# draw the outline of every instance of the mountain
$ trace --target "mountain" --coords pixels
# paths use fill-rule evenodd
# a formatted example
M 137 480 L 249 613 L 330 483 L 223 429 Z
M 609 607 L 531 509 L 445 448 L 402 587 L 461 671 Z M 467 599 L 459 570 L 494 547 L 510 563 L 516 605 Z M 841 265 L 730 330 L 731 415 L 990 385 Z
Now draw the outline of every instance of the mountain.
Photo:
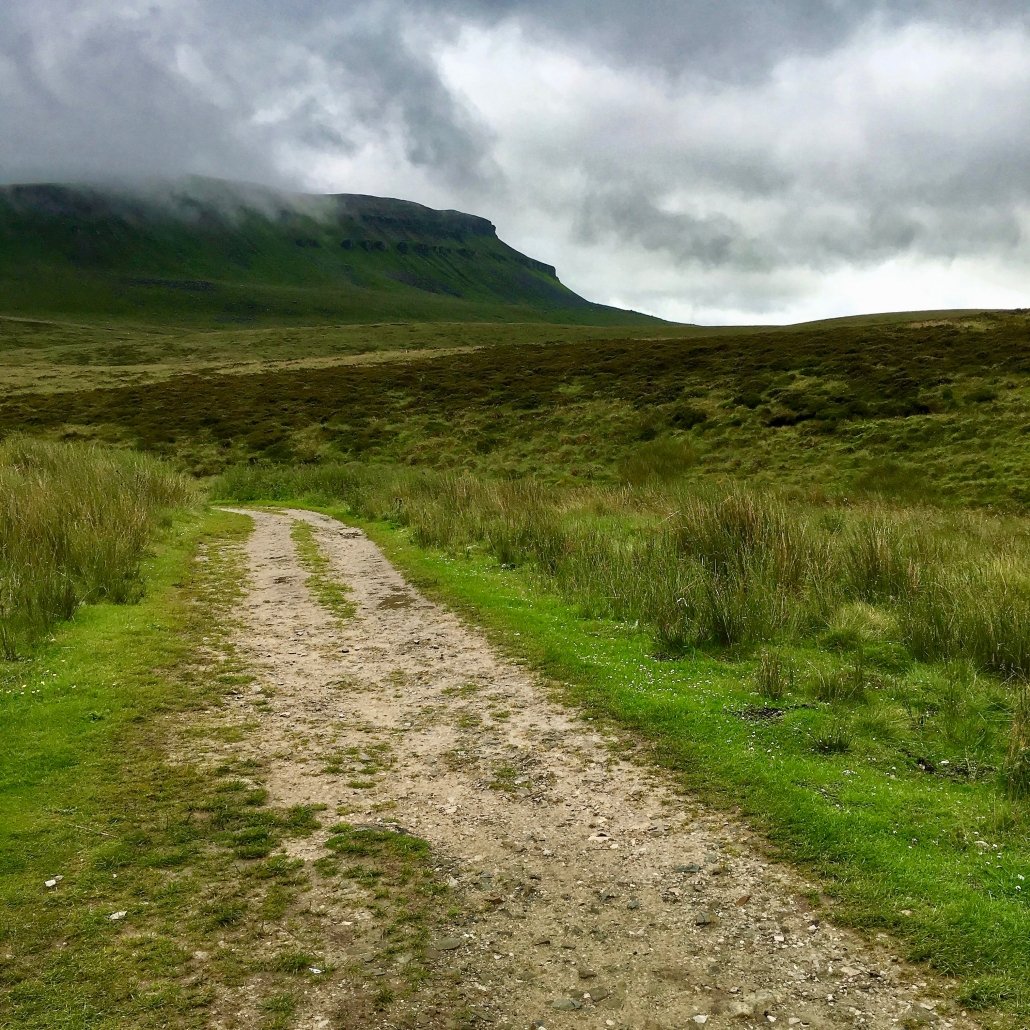
M 589 302 L 562 285 L 553 268 L 502 243 L 488 219 L 456 211 L 438 211 L 408 201 L 350 194 L 320 196 L 282 193 L 255 186 L 202 178 L 177 182 L 116 186 L 34 184 L 0 187 L 0 314 L 150 323 L 209 325 L 432 320 L 539 321 L 590 324 L 639 324 L 650 320 L 645 316 Z

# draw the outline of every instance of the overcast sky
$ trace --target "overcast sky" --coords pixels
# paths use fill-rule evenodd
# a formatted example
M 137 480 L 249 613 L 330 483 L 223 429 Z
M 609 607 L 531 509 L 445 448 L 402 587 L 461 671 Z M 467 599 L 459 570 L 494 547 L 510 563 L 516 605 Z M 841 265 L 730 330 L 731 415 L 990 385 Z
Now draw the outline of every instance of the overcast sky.
M 563 282 L 592 299 L 698 322 L 781 322 L 863 311 L 972 306 L 1030 306 L 1030 7 L 1025 0 L 779 0 L 364 0 L 3 0 L 0 10 L 0 181 L 205 174 L 319 192 L 363 192 L 484 214 L 511 245 L 557 266 Z

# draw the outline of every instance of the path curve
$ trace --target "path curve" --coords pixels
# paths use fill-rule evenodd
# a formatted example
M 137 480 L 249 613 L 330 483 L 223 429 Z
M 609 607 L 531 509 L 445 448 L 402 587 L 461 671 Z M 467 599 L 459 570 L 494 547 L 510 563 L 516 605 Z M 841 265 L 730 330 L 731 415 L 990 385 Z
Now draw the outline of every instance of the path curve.
M 746 824 L 698 805 L 661 772 L 645 770 L 613 755 L 612 740 L 554 701 L 528 671 L 496 654 L 482 635 L 412 589 L 363 533 L 317 513 L 246 511 L 256 526 L 246 546 L 251 580 L 238 646 L 271 696 L 249 715 L 265 753 L 273 754 L 268 786 L 276 804 L 321 803 L 372 824 L 397 825 L 429 842 L 470 915 L 438 930 L 438 960 L 452 971 L 461 997 L 495 1027 L 666 1029 L 690 1027 L 974 1027 L 944 1001 L 944 985 L 889 955 L 886 942 L 871 943 L 828 922 L 812 904 L 819 893 L 794 872 L 764 858 Z M 307 522 L 336 579 L 350 587 L 357 614 L 342 623 L 312 597 L 290 535 L 296 520 Z M 311 757 L 331 750 L 388 756 L 356 787 L 353 770 L 329 773 Z M 333 1026 L 314 999 L 303 1026 Z M 294 849 L 309 861 L 323 854 L 317 837 Z M 414 1025 L 439 1026 L 428 1009 L 414 1015 Z

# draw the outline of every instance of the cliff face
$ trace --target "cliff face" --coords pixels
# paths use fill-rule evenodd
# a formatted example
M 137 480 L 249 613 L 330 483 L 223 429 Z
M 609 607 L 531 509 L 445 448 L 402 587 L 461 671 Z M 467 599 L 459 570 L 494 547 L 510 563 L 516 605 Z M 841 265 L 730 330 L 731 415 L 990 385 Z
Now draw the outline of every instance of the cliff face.
M 471 237 L 496 237 L 496 227 L 488 220 L 482 217 L 452 210 L 436 210 L 408 201 L 355 194 L 331 195 L 328 199 L 336 208 L 341 222 L 352 221 L 367 226 L 370 230 L 396 234 L 433 234 L 456 239 Z
M 173 291 L 188 291 L 195 310 L 206 308 L 227 320 L 273 318 L 314 306 L 311 315 L 355 321 L 387 316 L 461 318 L 460 301 L 474 318 L 491 317 L 486 307 L 513 308 L 508 317 L 520 319 L 572 313 L 574 321 L 586 321 L 590 311 L 602 322 L 639 320 L 631 315 L 593 305 L 560 284 L 553 266 L 516 251 L 498 238 L 495 227 L 487 218 L 452 210 L 435 210 L 408 201 L 354 194 L 319 196 L 284 194 L 258 187 L 208 180 L 112 187 L 46 184 L 0 187 L 0 311 L 20 312 L 114 306 L 123 312 L 145 315 L 149 305 L 170 309 Z

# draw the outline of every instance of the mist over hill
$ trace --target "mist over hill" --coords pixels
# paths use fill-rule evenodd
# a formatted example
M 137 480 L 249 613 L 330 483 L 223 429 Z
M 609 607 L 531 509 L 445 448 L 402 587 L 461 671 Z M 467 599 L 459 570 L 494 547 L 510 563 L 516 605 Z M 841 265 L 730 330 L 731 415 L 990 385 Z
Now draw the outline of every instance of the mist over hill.
M 444 320 L 539 321 L 602 324 L 641 323 L 647 316 L 594 304 L 564 287 L 552 265 L 523 254 L 501 241 L 489 219 L 457 211 L 439 211 L 408 201 L 354 194 L 312 195 L 283 193 L 252 185 L 194 178 L 172 182 L 142 182 L 107 185 L 29 184 L 0 187 L 0 306 L 5 314 L 201 324 L 352 322 L 405 319 Z

